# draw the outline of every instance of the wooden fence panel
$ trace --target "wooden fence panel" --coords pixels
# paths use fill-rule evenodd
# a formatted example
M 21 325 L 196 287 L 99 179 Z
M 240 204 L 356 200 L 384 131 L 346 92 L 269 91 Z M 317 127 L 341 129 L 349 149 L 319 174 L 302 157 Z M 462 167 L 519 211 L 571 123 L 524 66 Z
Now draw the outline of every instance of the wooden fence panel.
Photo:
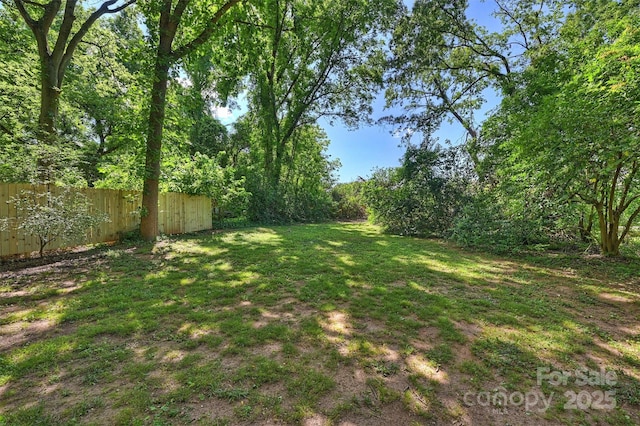
M 8 192 L 10 187 L 7 185 L 0 185 L 0 218 L 9 218 L 9 204 L 1 200 L 8 200 L 9 198 Z M 10 236 L 10 232 L 6 231 L 0 231 L 0 257 L 7 253 L 9 253 L 11 244 Z
M 101 212 L 107 214 L 110 221 L 101 224 L 88 232 L 85 239 L 77 242 L 78 245 L 105 242 L 118 240 L 125 233 L 134 231 L 139 227 L 142 193 L 136 191 L 83 188 L 75 190 L 87 196 L 92 204 L 91 212 Z M 164 234 L 176 234 L 211 229 L 212 225 L 212 202 L 208 197 L 194 196 L 178 193 L 164 193 L 159 195 L 159 231 Z M 24 191 L 34 191 L 38 193 L 45 193 L 49 190 L 57 196 L 65 189 L 40 185 L 0 183 L 0 219 L 9 218 L 12 224 L 8 230 L 0 231 L 0 257 L 28 254 L 39 250 L 39 241 L 37 237 L 16 230 L 17 211 L 13 203 L 7 202 L 12 198 L 18 196 Z M 75 245 L 54 241 L 45 248 L 49 250 Z
M 159 231 L 164 234 L 175 234 L 193 232 L 211 228 L 212 208 L 212 202 L 208 197 L 200 196 L 193 196 L 177 193 L 164 193 L 159 195 Z

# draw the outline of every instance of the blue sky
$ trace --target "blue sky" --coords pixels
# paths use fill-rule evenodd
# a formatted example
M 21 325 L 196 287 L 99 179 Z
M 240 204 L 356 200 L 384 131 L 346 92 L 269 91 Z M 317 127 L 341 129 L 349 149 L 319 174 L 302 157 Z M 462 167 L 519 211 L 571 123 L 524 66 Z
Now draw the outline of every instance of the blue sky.
M 342 165 L 338 173 L 339 182 L 350 182 L 360 177 L 367 178 L 376 167 L 394 167 L 400 165 L 400 160 L 404 152 L 404 147 L 400 147 L 400 139 L 392 135 L 393 131 L 392 127 L 376 125 L 368 126 L 363 125 L 357 130 L 351 131 L 338 122 L 332 126 L 325 120 L 321 120 L 319 124 L 324 128 L 331 142 L 327 152 L 331 159 L 339 159 Z M 468 15 L 482 24 L 489 25 L 493 24 L 497 21 L 490 15 L 493 9 L 491 1 L 469 0 L 469 6 Z M 439 138 L 441 143 L 448 139 L 454 144 L 458 144 L 464 140 L 465 132 L 459 125 L 450 125 L 445 123 L 435 136 Z M 373 116 L 374 120 L 394 112 L 393 110 L 385 110 L 384 96 L 381 92 L 373 106 L 374 111 Z M 486 111 L 498 104 L 494 95 L 489 94 L 489 100 L 482 110 Z M 404 0 L 405 4 L 410 8 L 413 4 L 413 0 Z

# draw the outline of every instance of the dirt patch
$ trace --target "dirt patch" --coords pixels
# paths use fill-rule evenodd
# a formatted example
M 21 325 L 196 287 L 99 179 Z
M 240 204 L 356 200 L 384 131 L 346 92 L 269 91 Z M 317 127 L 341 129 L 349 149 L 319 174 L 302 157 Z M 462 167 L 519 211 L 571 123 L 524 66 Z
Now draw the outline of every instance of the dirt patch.
M 419 424 L 425 424 L 424 419 L 408 410 L 400 400 L 376 407 L 366 408 L 362 408 L 355 413 L 349 413 L 336 423 L 341 426 L 361 425 L 374 426 L 404 425 Z
M 344 366 L 333 373 L 332 378 L 335 383 L 335 388 L 330 394 L 322 398 L 318 405 L 322 412 L 328 412 L 334 407 L 343 403 L 347 403 L 367 391 L 366 381 L 368 377 L 367 373 L 359 366 Z
M 302 424 L 304 426 L 330 426 L 331 422 L 329 418 L 321 414 L 316 413 L 310 417 L 303 419 Z
M 39 337 L 43 334 L 53 329 L 56 324 L 53 320 L 38 320 L 31 322 L 20 321 L 9 324 L 0 325 L 0 352 L 8 351 L 13 348 L 24 344 Z
M 464 336 L 471 341 L 475 340 L 482 332 L 482 328 L 478 325 L 473 323 L 469 323 L 464 321 L 453 321 L 454 326 L 460 331 L 461 331 Z
M 321 325 L 325 330 L 329 334 L 335 334 L 343 336 L 348 336 L 352 334 L 352 328 L 350 320 L 348 316 L 344 312 L 336 311 L 332 311 L 332 312 L 325 314 L 325 319 L 321 321 Z
M 278 342 L 271 342 L 264 345 L 255 347 L 251 349 L 251 352 L 256 355 L 265 357 L 273 359 L 279 358 L 282 351 L 282 344 Z
M 225 400 L 217 398 L 208 398 L 202 401 L 192 402 L 185 404 L 186 418 L 190 423 L 203 422 L 215 424 L 216 421 L 222 422 L 226 420 L 231 420 L 234 416 L 234 404 Z
M 387 332 L 387 328 L 384 322 L 377 320 L 369 319 L 364 322 L 359 322 L 353 325 L 357 328 L 363 328 L 363 332 L 373 336 L 374 337 L 382 337 L 382 333 L 383 334 Z
M 14 272 L 19 275 L 26 274 L 35 274 L 70 265 L 104 258 L 107 251 L 117 243 L 111 242 L 102 244 L 100 247 L 88 246 L 82 246 L 70 249 L 63 249 L 47 252 L 43 258 L 26 257 L 10 258 L 0 259 L 0 279 L 5 278 L 5 273 L 10 272 Z
M 639 301 L 635 295 L 623 295 L 603 292 L 598 295 L 598 297 L 606 302 L 608 302 L 614 306 L 623 303 L 633 303 Z
M 419 330 L 417 339 L 412 339 L 409 341 L 410 345 L 419 351 L 427 351 L 433 348 L 439 340 L 440 329 L 436 327 L 426 327 Z

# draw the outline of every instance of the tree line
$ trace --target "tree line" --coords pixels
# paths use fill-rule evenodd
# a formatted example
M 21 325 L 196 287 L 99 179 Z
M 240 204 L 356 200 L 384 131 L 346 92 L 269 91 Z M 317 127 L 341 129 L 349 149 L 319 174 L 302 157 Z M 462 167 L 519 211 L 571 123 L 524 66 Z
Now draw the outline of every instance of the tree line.
M 379 35 L 387 32 L 400 4 L 391 0 L 361 1 L 357 0 L 312 2 L 285 0 L 251 1 L 178 0 L 125 2 L 108 0 L 91 10 L 77 1 L 4 1 L 2 9 L 4 110 L 2 116 L 3 180 L 53 182 L 143 189 L 141 235 L 153 239 L 157 233 L 157 195 L 160 188 L 212 195 L 231 210 L 246 209 L 252 218 L 262 220 L 309 220 L 323 216 L 330 201 L 326 192 L 337 164 L 326 157 L 327 137 L 315 121 L 320 117 L 331 117 L 354 123 L 360 120 L 372 95 L 369 61 L 385 47 Z M 215 108 L 233 103 L 238 94 L 246 96 L 249 111 L 229 130 L 211 113 Z
M 640 212 L 638 184 L 640 7 L 637 0 L 581 0 L 570 2 L 551 0 L 495 0 L 491 2 L 498 25 L 484 26 L 470 17 L 466 0 L 416 0 L 410 11 L 400 0 L 110 0 L 91 6 L 75 0 L 3 0 L 0 10 L 0 181 L 31 181 L 143 190 L 141 235 L 149 240 L 157 235 L 157 191 L 170 190 L 213 196 L 226 214 L 261 221 L 312 221 L 342 214 L 361 216 L 365 203 L 374 218 L 393 233 L 448 236 L 465 245 L 507 247 L 565 241 L 595 241 L 605 255 L 618 255 Z M 401 168 L 376 170 L 369 182 L 335 187 L 334 172 L 340 164 L 326 155 L 329 139 L 317 122 L 322 116 L 354 127 L 371 120 L 371 101 L 382 89 L 393 114 L 380 120 L 405 136 L 406 151 Z M 466 130 L 466 141 L 453 147 L 433 135 L 445 121 L 456 122 Z M 247 111 L 229 127 L 216 117 L 218 109 L 243 103 Z M 483 119 L 477 118 L 489 92 L 501 98 L 502 102 Z
M 640 130 L 637 124 L 640 110 L 640 2 L 633 0 L 614 1 L 494 0 L 494 16 L 500 23 L 499 29 L 484 27 L 466 16 L 466 1 L 416 0 L 412 13 L 401 18 L 392 37 L 386 91 L 388 103 L 404 110 L 404 114 L 385 118 L 398 126 L 410 137 L 421 132 L 421 143 L 409 144 L 401 168 L 377 171 L 363 192 L 377 219 L 389 229 L 398 233 L 447 236 L 462 244 L 500 250 L 509 250 L 526 247 L 596 243 L 603 255 L 619 255 L 621 245 L 632 234 L 640 211 Z M 434 140 L 433 133 L 444 120 L 458 122 L 466 131 L 466 142 L 453 148 Z M 490 90 L 503 100 L 482 120 L 475 119 Z

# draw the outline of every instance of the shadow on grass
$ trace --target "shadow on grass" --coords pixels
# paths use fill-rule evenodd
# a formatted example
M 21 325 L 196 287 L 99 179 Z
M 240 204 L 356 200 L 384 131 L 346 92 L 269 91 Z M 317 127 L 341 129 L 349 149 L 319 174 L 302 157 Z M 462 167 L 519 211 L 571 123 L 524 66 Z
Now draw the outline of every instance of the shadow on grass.
M 517 424 L 536 424 L 543 419 L 569 422 L 582 417 L 620 424 L 637 421 L 640 390 L 638 379 L 638 292 L 624 283 L 626 267 L 572 263 L 567 259 L 510 259 L 464 252 L 442 242 L 383 235 L 367 224 L 327 224 L 257 228 L 164 240 L 156 244 L 110 250 L 102 260 L 70 270 L 55 270 L 11 282 L 0 296 L 2 335 L 12 340 L 0 351 L 0 410 L 9 424 L 99 422 L 118 424 L 232 423 L 261 422 L 273 419 L 293 424 L 314 417 L 371 424 L 373 418 L 408 424 L 413 421 L 476 422 L 486 418 L 503 419 L 492 407 L 465 406 L 459 395 L 470 390 L 488 392 L 497 387 L 519 392 L 550 389 L 537 382 L 537 369 L 564 370 L 584 367 L 617 371 L 620 379 L 614 387 L 620 407 L 612 412 L 566 412 L 561 405 L 537 415 L 511 413 Z M 635 315 L 628 318 L 610 318 L 618 311 Z M 609 318 L 588 318 L 587 313 L 596 311 Z

